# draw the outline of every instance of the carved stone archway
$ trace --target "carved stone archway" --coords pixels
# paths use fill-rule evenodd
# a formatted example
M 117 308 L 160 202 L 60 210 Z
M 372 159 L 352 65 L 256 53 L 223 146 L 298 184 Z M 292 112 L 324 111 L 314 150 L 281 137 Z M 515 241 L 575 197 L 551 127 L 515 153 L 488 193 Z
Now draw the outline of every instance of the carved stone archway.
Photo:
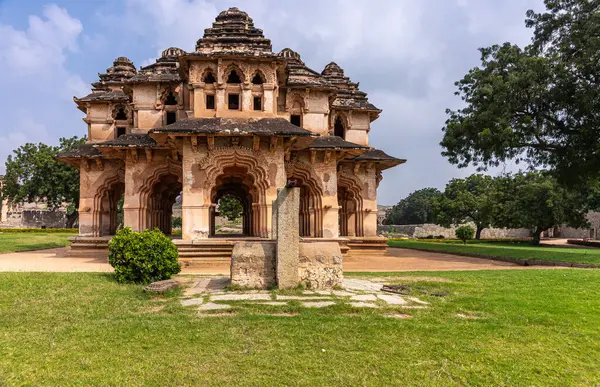
M 321 182 L 310 165 L 298 161 L 286 162 L 285 168 L 288 180 L 296 180 L 296 186 L 301 188 L 299 217 L 300 221 L 300 236 L 307 237 L 323 237 L 323 213 L 324 211 L 322 203 L 323 190 Z
M 352 176 L 341 171 L 338 175 L 338 192 L 339 214 L 339 218 L 340 236 L 364 236 L 364 220 L 363 203 L 362 190 L 358 181 Z

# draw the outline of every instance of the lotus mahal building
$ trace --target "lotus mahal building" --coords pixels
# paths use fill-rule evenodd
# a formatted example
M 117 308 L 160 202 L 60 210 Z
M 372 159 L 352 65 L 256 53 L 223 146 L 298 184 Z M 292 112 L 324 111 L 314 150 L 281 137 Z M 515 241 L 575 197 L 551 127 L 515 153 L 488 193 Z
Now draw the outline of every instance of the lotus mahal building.
M 336 63 L 330 63 L 319 73 L 307 67 L 298 53 L 288 48 L 273 53 L 271 43 L 245 12 L 232 8 L 220 13 L 213 24 L 197 42 L 193 53 L 169 47 L 155 63 L 139 69 L 126 57 L 120 57 L 94 82 L 90 95 L 74 99 L 77 106 L 85 115 L 88 143 L 59 155 L 58 159 L 80 169 L 79 236 L 72 239 L 72 248 L 104 247 L 117 228 L 118 201 L 124 197 L 124 225 L 136 230 L 158 228 L 167 234 L 171 233 L 172 208 L 177 196 L 182 195 L 182 237 L 176 240 L 183 261 L 226 255 L 232 240 L 215 236 L 215 219 L 219 198 L 231 194 L 243 204 L 243 238 L 270 239 L 272 228 L 272 203 L 277 197 L 278 189 L 290 184 L 301 188 L 300 216 L 300 237 L 338 240 L 344 252 L 385 249 L 385 241 L 377 237 L 377 189 L 384 170 L 406 162 L 369 146 L 370 125 L 382 113 Z

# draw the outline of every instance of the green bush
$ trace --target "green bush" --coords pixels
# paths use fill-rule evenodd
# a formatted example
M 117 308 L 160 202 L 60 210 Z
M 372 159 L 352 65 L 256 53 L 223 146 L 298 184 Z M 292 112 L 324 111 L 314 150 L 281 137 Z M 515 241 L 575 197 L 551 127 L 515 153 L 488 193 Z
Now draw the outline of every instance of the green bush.
M 466 225 L 458 227 L 455 231 L 455 234 L 457 238 L 461 240 L 465 245 L 467 240 L 473 239 L 475 232 L 475 231 L 473 227 Z
M 168 279 L 174 274 L 180 273 L 181 268 L 178 259 L 178 252 L 176 247 L 170 239 L 157 229 L 140 232 L 134 232 L 128 227 L 118 231 L 109 243 L 109 263 L 114 268 L 116 278 L 118 282 L 148 283 Z

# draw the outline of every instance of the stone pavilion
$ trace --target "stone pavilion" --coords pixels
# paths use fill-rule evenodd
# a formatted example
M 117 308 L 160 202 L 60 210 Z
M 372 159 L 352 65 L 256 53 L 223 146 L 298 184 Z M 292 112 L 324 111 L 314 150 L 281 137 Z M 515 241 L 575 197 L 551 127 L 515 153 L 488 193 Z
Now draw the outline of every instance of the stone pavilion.
M 383 170 L 406 162 L 369 146 L 370 125 L 382 113 L 336 63 L 331 62 L 319 73 L 307 67 L 298 53 L 288 48 L 273 53 L 271 43 L 245 12 L 231 8 L 220 13 L 213 24 L 197 42 L 193 53 L 177 48 L 167 48 L 155 63 L 138 70 L 128 58 L 119 56 L 92 86 L 91 94 L 73 100 L 86 117 L 88 143 L 59 155 L 58 159 L 80 169 L 79 236 L 72 239 L 72 248 L 103 248 L 118 228 L 117 209 L 119 200 L 124 197 L 124 225 L 136 230 L 158 228 L 167 234 L 171 233 L 172 208 L 178 195 L 182 197 L 182 237 L 176 240 L 182 260 L 229 256 L 234 241 L 214 236 L 218 201 L 225 195 L 234 195 L 243 205 L 243 238 L 260 240 L 272 238 L 272 206 L 279 189 L 291 182 L 300 188 L 299 236 L 339 242 L 343 252 L 385 249 L 385 241 L 377 237 L 377 189 Z

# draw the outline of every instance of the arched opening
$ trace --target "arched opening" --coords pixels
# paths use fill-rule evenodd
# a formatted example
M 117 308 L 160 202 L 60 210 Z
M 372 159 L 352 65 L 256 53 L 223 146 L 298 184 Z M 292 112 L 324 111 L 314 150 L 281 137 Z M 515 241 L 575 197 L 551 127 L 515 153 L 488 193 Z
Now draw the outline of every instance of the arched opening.
M 239 84 L 241 83 L 241 79 L 238 73 L 234 68 L 229 74 L 227 79 L 227 83 L 234 84 Z
M 252 84 L 259 85 L 261 85 L 265 83 L 264 77 L 263 77 L 259 71 L 257 71 L 254 75 L 252 79 Z
M 246 167 L 238 166 L 224 167 L 222 174 L 217 177 L 215 184 L 211 192 L 210 231 L 210 236 L 216 236 L 230 233 L 216 232 L 221 229 L 217 223 L 219 215 L 225 215 L 226 210 L 222 213 L 220 207 L 224 204 L 222 200 L 229 200 L 237 202 L 241 206 L 240 217 L 240 230 L 237 234 L 242 234 L 246 236 L 260 236 L 263 225 L 262 221 L 264 217 L 260 217 L 259 200 L 259 193 L 255 185 L 254 179 L 248 172 Z
M 165 100 L 164 105 L 177 105 L 177 99 L 172 91 L 170 91 Z
M 342 138 L 345 139 L 345 134 L 346 130 L 342 119 L 340 116 L 337 116 L 334 125 L 334 135 Z
M 124 108 L 119 108 L 116 115 L 115 116 L 115 120 L 127 120 L 128 118 Z
M 124 183 L 120 181 L 114 181 L 101 188 L 97 200 L 95 219 L 94 223 L 98 225 L 96 236 L 107 236 L 114 235 L 118 229 L 122 228 L 123 224 L 123 202 L 125 187 Z
M 202 81 L 207 84 L 211 84 L 216 82 L 216 79 L 212 72 L 208 71 L 204 76 Z
M 180 177 L 172 173 L 168 173 L 160 176 L 152 186 L 148 196 L 146 211 L 146 229 L 152 229 L 157 228 L 167 235 L 171 235 L 173 227 L 173 208 L 176 203 L 177 198 L 181 195 L 182 187 Z
M 243 198 L 232 191 L 231 193 L 224 194 L 217 202 L 214 225 L 215 229 L 215 235 L 240 235 L 244 234 L 243 224 L 244 214 L 244 209 Z
M 363 207 L 362 198 L 360 194 L 360 188 L 350 180 L 342 177 L 338 176 L 338 180 L 340 183 L 338 186 L 339 224 L 339 230 L 340 236 L 364 236 L 363 225 Z
M 323 217 L 322 194 L 322 190 L 313 176 L 310 169 L 302 164 L 292 164 L 288 170 L 288 179 L 296 181 L 296 187 L 300 188 L 299 225 L 299 232 L 301 237 L 323 237 Z

